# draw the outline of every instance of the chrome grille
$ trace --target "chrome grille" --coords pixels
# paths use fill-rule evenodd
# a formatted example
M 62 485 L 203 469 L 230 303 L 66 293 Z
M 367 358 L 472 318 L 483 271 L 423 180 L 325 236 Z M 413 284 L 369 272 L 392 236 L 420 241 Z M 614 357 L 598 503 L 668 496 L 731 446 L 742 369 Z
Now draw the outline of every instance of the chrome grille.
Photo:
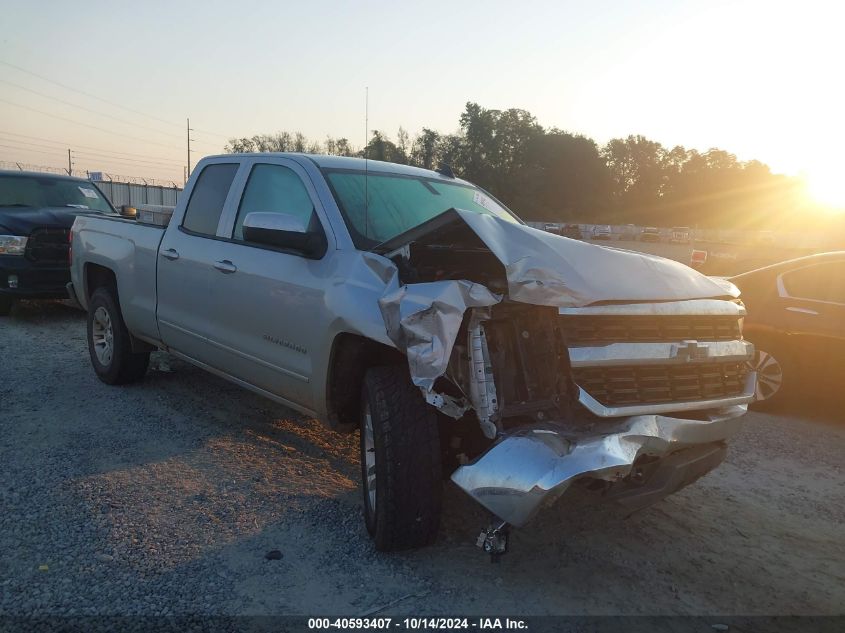
M 694 299 L 665 302 L 594 305 L 559 309 L 560 329 L 568 347 L 572 379 L 579 388 L 578 402 L 593 414 L 603 417 L 668 413 L 718 408 L 745 404 L 753 399 L 755 374 L 746 370 L 746 362 L 753 356 L 753 346 L 742 339 L 741 324 L 746 312 L 741 302 L 733 299 Z
M 669 365 L 650 365 L 572 368 L 573 381 L 604 406 L 619 406 L 645 404 L 677 403 L 733 397 L 743 394 L 747 369 L 744 363 L 731 362 L 726 363 L 710 362 Z
M 571 346 L 595 345 L 622 342 L 653 342 L 690 340 L 707 341 L 724 341 L 741 339 L 739 318 L 735 316 L 685 316 L 628 316 L 606 315 L 567 315 L 560 317 L 566 342 Z

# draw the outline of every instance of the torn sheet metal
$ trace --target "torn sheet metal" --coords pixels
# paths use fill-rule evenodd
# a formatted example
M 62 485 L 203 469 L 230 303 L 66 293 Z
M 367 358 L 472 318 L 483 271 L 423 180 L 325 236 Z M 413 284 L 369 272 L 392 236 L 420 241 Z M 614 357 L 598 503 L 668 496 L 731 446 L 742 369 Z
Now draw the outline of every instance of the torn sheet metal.
M 678 262 L 651 255 L 591 244 L 567 238 L 495 217 L 456 209 L 456 214 L 470 227 L 505 266 L 508 285 L 508 295 L 511 300 L 532 304 L 562 307 L 580 307 L 603 301 L 626 302 L 651 301 L 671 301 L 732 296 L 739 297 L 739 291 L 716 281 Z
M 739 293 L 735 287 L 709 278 L 680 263 L 650 255 L 590 244 L 566 238 L 492 216 L 454 209 L 389 241 L 389 246 L 375 250 L 385 255 L 392 249 L 392 255 L 407 255 L 410 242 L 423 242 L 435 231 L 443 247 L 448 247 L 449 231 L 469 227 L 505 267 L 509 300 L 530 304 L 559 307 L 581 307 L 599 302 L 679 301 L 730 296 L 736 297 Z M 413 383 L 427 391 L 431 390 L 435 380 L 444 374 L 465 312 L 469 308 L 491 306 L 503 299 L 482 285 L 465 280 L 448 280 L 400 285 L 397 270 L 386 258 L 370 254 L 368 264 L 385 283 L 385 290 L 379 302 L 388 337 L 399 349 L 407 354 Z
M 746 407 L 742 405 L 727 408 L 711 413 L 705 420 L 689 420 L 658 415 L 645 415 L 626 418 L 602 428 L 601 432 L 585 431 L 578 433 L 551 424 L 519 428 L 508 434 L 472 463 L 459 467 L 450 478 L 474 499 L 504 521 L 519 527 L 529 521 L 543 504 L 551 503 L 560 497 L 574 480 L 585 477 L 617 482 L 629 475 L 638 457 L 645 455 L 663 457 L 684 448 L 719 443 L 732 437 L 741 427 Z
M 379 301 L 388 335 L 397 347 L 406 353 L 413 383 L 430 392 L 435 380 L 444 374 L 466 310 L 470 308 L 492 306 L 502 299 L 482 285 L 463 280 L 457 281 L 444 281 L 404 285 L 386 293 Z

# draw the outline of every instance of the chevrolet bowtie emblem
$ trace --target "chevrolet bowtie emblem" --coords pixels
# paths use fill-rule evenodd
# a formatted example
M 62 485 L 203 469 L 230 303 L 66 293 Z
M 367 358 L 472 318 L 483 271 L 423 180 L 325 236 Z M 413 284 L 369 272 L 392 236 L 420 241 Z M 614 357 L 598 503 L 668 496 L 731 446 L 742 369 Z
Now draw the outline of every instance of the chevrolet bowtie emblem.
M 702 360 L 709 358 L 710 353 L 710 349 L 708 345 L 699 343 L 695 340 L 686 340 L 676 346 L 675 357 L 681 359 L 688 361 Z

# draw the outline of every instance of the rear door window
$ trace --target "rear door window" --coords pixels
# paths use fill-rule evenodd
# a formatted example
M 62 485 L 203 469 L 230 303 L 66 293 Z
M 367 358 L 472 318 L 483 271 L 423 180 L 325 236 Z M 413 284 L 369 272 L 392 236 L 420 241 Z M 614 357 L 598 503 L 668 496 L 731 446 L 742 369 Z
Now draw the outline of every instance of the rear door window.
M 198 234 L 210 236 L 216 235 L 218 225 L 229 190 L 239 166 L 237 163 L 208 164 L 201 172 L 191 194 L 186 210 L 182 226 L 187 230 Z
M 813 300 L 845 304 L 845 262 L 834 262 L 809 266 L 784 274 L 783 283 L 787 293 L 792 298 Z

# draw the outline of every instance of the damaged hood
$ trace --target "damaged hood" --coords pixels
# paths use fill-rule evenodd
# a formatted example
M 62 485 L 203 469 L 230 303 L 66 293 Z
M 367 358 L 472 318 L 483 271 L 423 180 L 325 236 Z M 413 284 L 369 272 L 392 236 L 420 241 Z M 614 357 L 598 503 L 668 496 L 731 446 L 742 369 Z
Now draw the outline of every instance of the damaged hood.
M 697 299 L 738 297 L 739 291 L 732 284 L 709 278 L 682 264 L 655 256 L 589 244 L 555 235 L 492 216 L 452 209 L 374 248 L 374 252 L 392 260 L 384 272 L 385 288 L 378 302 L 389 338 L 407 356 L 413 383 L 430 392 L 435 380 L 444 374 L 466 311 L 494 305 L 506 297 L 475 281 L 450 275 L 417 283 L 402 281 L 398 265 L 413 263 L 415 249 L 430 249 L 436 260 L 462 250 L 468 255 L 490 251 L 492 266 L 502 265 L 509 300 L 529 304 L 567 308 L 606 302 L 622 303 L 676 301 Z
M 491 216 L 460 210 L 450 210 L 453 221 L 467 224 L 504 266 L 508 285 L 508 295 L 511 300 L 531 304 L 562 307 L 580 307 L 599 302 L 621 302 L 672 301 L 739 296 L 739 291 L 716 281 L 678 262 L 656 256 L 582 242 Z

